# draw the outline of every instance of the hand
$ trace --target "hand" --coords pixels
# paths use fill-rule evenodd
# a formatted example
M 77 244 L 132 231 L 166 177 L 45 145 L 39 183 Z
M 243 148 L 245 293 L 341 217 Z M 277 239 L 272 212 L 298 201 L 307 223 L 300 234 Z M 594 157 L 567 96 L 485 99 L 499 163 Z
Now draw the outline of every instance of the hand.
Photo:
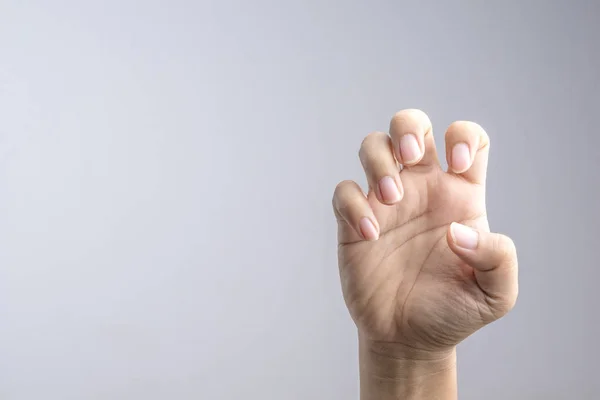
M 504 235 L 489 233 L 485 202 L 485 184 L 489 145 L 488 134 L 478 125 L 471 122 L 454 122 L 446 133 L 446 154 L 449 170 L 444 172 L 439 163 L 429 118 L 419 110 L 405 110 L 396 114 L 391 121 L 390 134 L 372 133 L 363 140 L 359 155 L 370 185 L 367 196 L 354 181 L 343 181 L 336 187 L 333 200 L 334 210 L 338 222 L 339 266 L 344 298 L 362 341 L 393 346 L 404 351 L 406 356 L 411 352 L 443 353 L 452 351 L 457 344 L 480 328 L 506 314 L 514 306 L 517 296 L 517 258 L 513 242 Z

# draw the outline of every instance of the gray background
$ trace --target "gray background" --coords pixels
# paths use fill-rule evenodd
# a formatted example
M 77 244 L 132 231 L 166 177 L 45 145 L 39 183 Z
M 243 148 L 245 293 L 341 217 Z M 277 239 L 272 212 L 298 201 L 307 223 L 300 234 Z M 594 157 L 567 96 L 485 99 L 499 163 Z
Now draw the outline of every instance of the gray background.
M 336 182 L 348 178 L 364 182 L 357 154 L 361 139 L 372 130 L 385 130 L 394 111 L 418 107 L 430 114 L 440 147 L 446 125 L 457 119 L 476 120 L 488 130 L 492 140 L 488 205 L 493 229 L 511 235 L 519 246 L 521 266 L 521 298 L 513 314 L 469 338 L 459 349 L 460 399 L 599 399 L 598 257 L 598 145 L 600 3 L 591 1 L 457 2 L 349 1 L 160 1 L 0 1 L 0 398 L 8 400 L 133 399 L 353 399 L 358 392 L 356 336 L 341 297 L 337 274 L 335 228 L 329 202 Z

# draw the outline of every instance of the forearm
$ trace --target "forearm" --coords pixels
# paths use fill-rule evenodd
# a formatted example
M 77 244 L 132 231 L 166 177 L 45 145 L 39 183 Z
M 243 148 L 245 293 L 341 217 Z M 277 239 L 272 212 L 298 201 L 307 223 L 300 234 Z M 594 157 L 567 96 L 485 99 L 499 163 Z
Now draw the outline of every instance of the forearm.
M 456 371 L 456 353 L 454 349 L 438 353 L 416 351 L 412 349 L 408 350 L 397 345 L 375 343 L 359 338 L 360 380 L 361 400 L 457 400 Z

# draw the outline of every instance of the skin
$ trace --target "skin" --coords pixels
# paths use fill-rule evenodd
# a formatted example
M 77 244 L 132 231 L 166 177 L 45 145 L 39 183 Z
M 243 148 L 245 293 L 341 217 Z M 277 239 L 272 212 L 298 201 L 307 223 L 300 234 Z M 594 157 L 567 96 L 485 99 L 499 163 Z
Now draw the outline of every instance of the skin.
M 440 165 L 429 117 L 421 110 L 403 110 L 393 116 L 388 133 L 376 132 L 368 135 L 361 144 L 359 155 L 370 187 L 366 195 L 354 181 L 343 181 L 335 188 L 333 206 L 338 225 L 338 253 L 340 277 L 345 301 L 358 330 L 360 352 L 361 399 L 456 399 L 456 346 L 471 334 L 503 316 L 513 308 L 518 294 L 516 250 L 512 240 L 502 234 L 490 233 L 485 204 L 485 186 L 490 140 L 482 127 L 472 122 L 461 121 L 451 124 L 445 135 L 448 170 L 444 171 Z

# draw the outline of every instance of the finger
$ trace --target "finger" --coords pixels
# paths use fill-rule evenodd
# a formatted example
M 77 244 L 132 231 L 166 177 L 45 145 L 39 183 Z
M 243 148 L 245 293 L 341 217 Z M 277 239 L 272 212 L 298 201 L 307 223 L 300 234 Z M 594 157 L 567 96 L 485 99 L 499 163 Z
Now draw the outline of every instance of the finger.
M 481 184 L 485 183 L 488 160 L 489 146 L 489 137 L 483 128 L 475 122 L 459 121 L 451 124 L 446 133 L 446 156 L 450 172 L 459 174 L 469 181 L 474 183 Z
M 517 300 L 518 292 L 518 263 L 516 249 L 512 240 L 506 236 L 500 234 L 474 230 L 467 226 L 456 223 L 452 223 L 448 232 L 448 243 L 453 252 L 474 269 L 475 278 L 479 286 L 489 298 L 499 317 L 511 310 Z
M 403 190 L 399 172 L 399 168 L 393 153 L 391 139 L 387 134 L 380 132 L 370 133 L 363 141 L 359 153 L 359 157 L 366 174 L 369 185 L 374 191 L 377 198 L 381 203 L 390 205 L 400 201 L 403 195 Z
M 414 109 L 407 109 L 396 113 L 392 119 L 390 125 L 390 135 L 393 143 L 394 153 L 398 162 L 405 166 L 411 166 L 416 164 L 427 165 L 439 164 L 432 129 L 431 121 L 423 111 Z
M 340 237 L 340 243 L 344 242 L 360 240 L 377 240 L 379 236 L 379 225 L 369 204 L 363 192 L 357 183 L 350 181 L 343 181 L 336 186 L 332 202 L 334 210 L 340 229 L 340 234 L 345 237 Z M 354 234 L 349 234 L 346 228 L 350 228 Z

